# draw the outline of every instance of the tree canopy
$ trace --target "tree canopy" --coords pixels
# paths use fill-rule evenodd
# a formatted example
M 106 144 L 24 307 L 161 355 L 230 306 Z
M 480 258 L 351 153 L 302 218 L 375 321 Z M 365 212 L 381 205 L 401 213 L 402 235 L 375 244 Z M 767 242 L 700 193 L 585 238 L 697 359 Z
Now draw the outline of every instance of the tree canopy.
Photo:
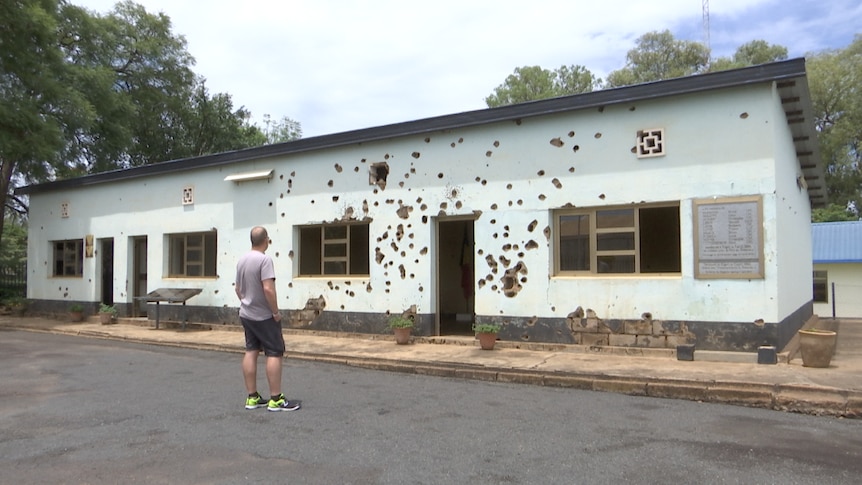
M 101 15 L 61 0 L 5 0 L 0 3 L 0 195 L 5 214 L 7 208 L 18 213 L 26 213 L 25 201 L 12 197 L 12 186 L 142 165 L 300 138 L 302 125 L 286 117 L 265 132 L 251 121 L 251 113 L 242 107 L 236 109 L 229 93 L 209 93 L 205 80 L 193 72 L 194 61 L 183 36 L 173 33 L 169 16 L 149 13 L 140 5 L 128 0 L 116 4 L 112 11 Z M 0 237 L 4 232 L 1 218 Z
M 537 66 L 526 66 L 515 69 L 513 74 L 509 75 L 503 83 L 495 89 L 493 94 L 487 97 L 485 101 L 488 107 L 493 107 L 572 94 L 577 94 L 591 91 L 601 85 L 601 80 L 597 78 L 585 67 L 577 65 L 563 66 L 553 71 L 547 70 Z

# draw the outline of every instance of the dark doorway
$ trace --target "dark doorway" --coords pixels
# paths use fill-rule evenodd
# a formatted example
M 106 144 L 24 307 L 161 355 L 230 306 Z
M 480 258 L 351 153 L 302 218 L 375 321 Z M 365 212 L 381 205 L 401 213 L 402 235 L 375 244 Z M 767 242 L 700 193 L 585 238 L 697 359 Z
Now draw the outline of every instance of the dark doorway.
M 133 297 L 143 296 L 148 293 L 147 286 L 147 239 L 144 235 L 143 237 L 136 237 L 132 238 L 133 277 Z M 133 316 L 147 316 L 146 307 L 147 303 L 145 301 L 134 299 L 133 310 Z
M 437 312 L 439 319 L 439 335 L 472 335 L 472 325 L 475 313 L 474 248 L 474 221 L 470 219 L 450 220 L 442 219 L 438 221 L 437 240 Z
M 114 242 L 113 238 L 99 239 L 99 251 L 101 271 L 101 303 L 108 305 L 114 305 L 113 285 L 114 279 Z

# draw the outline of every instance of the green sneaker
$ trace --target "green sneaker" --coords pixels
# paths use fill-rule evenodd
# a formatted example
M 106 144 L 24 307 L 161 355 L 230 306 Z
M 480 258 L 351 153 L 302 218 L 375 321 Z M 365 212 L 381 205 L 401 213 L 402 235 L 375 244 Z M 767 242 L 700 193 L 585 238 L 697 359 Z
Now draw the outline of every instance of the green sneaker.
M 268 403 L 266 399 L 259 395 L 253 397 L 248 397 L 245 405 L 245 409 L 254 409 L 267 406 Z
M 278 399 L 270 399 L 267 407 L 268 411 L 292 411 L 300 409 L 301 405 L 300 401 L 288 401 L 283 394 L 279 394 Z

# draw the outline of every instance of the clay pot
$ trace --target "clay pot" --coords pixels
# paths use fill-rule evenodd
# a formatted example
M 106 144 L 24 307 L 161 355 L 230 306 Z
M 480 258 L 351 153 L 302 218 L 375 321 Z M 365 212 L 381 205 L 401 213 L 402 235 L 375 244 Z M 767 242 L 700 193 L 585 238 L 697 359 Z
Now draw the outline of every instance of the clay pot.
M 476 335 L 478 339 L 482 350 L 493 350 L 497 339 L 497 333 L 477 333 Z
M 406 345 L 409 341 L 411 333 L 412 328 L 408 327 L 402 328 L 393 328 L 396 343 L 400 345 Z
M 829 366 L 836 347 L 837 337 L 837 333 L 833 331 L 817 329 L 799 330 L 800 341 L 799 342 L 804 367 L 825 368 Z

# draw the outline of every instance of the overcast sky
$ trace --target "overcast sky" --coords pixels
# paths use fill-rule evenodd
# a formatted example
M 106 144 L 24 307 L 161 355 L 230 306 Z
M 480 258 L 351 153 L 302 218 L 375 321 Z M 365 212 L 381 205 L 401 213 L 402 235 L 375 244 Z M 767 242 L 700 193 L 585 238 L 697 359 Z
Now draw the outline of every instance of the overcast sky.
M 644 33 L 669 29 L 677 39 L 704 41 L 702 0 L 528 0 L 437 0 L 429 3 L 406 0 L 137 0 L 151 13 L 163 12 L 172 19 L 173 33 L 185 36 L 190 54 L 196 58 L 195 72 L 206 78 L 210 91 L 231 94 L 235 107 L 245 106 L 259 125 L 264 113 L 278 119 L 285 115 L 302 123 L 304 138 L 485 108 L 484 99 L 517 67 L 536 64 L 548 70 L 571 64 L 582 64 L 599 77 L 624 66 L 626 53 Z M 710 36 L 713 56 L 730 56 L 740 44 L 759 38 L 786 47 L 793 58 L 824 49 L 846 47 L 862 29 L 862 3 L 858 0 L 713 0 L 709 2 Z M 70 0 L 75 4 L 102 14 L 112 10 L 115 0 Z

